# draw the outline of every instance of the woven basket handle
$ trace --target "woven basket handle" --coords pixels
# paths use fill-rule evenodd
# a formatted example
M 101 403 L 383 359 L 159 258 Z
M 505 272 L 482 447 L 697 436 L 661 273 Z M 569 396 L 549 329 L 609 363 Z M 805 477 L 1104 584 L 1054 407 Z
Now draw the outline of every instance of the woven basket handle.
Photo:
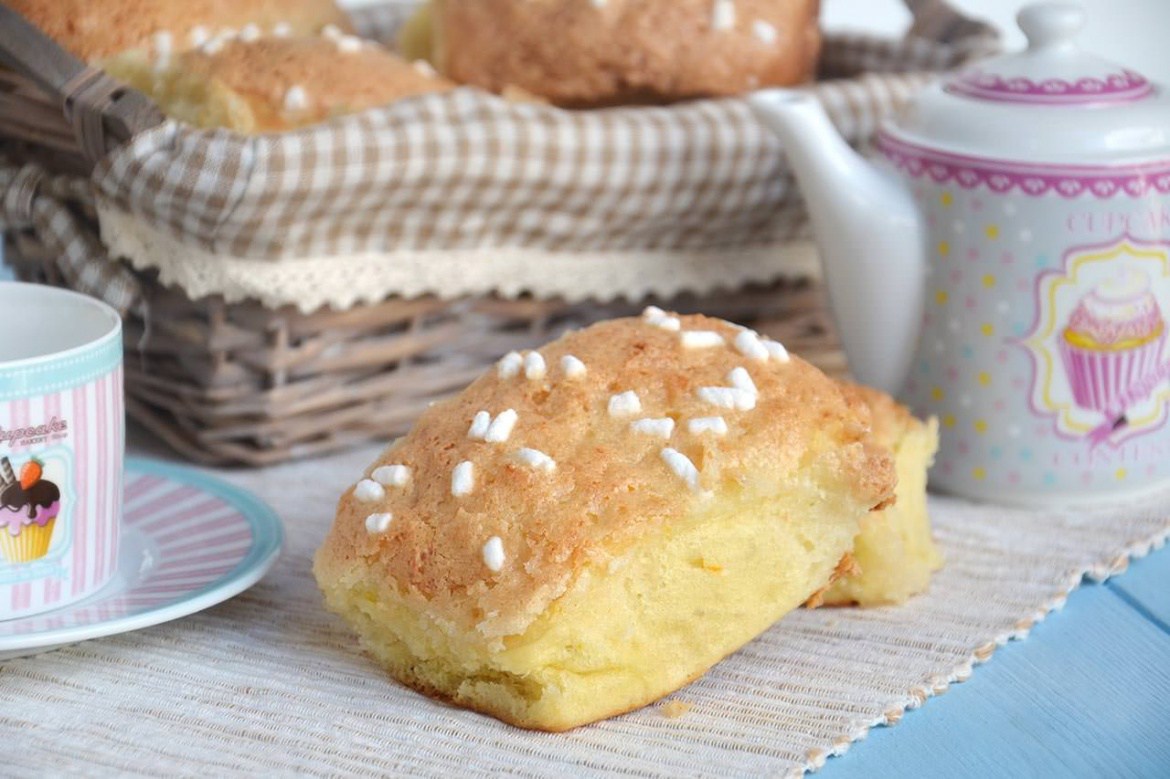
M 952 44 L 970 41 L 974 39 L 998 40 L 999 34 L 995 27 L 987 23 L 965 15 L 945 0 L 903 0 L 913 17 L 913 22 L 908 34 L 912 36 L 924 38 L 940 43 Z
M 82 152 L 92 162 L 97 162 L 111 150 L 140 132 L 160 124 L 165 119 L 155 104 L 145 95 L 111 78 L 101 71 L 86 64 L 65 50 L 17 12 L 0 2 L 0 64 L 28 78 L 49 93 L 59 98 L 67 121 L 74 131 Z

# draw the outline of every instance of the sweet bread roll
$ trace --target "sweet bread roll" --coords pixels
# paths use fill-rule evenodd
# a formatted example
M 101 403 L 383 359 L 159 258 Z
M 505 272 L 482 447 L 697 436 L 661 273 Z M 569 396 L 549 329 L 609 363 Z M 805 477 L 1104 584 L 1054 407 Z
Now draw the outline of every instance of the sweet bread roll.
M 838 578 L 822 595 L 823 603 L 830 605 L 856 604 L 866 606 L 897 604 L 926 589 L 933 572 L 941 567 L 943 559 L 932 541 L 926 494 L 927 473 L 938 445 L 937 420 L 920 421 L 888 395 L 867 387 L 846 384 L 845 391 L 852 401 L 866 406 L 871 412 L 874 437 L 880 444 L 889 448 L 894 455 L 897 475 L 896 502 L 885 509 L 868 514 L 861 520 L 861 531 L 855 541 L 852 557 L 856 572 Z
M 140 49 L 155 53 L 179 52 L 197 46 L 226 29 L 238 30 L 252 24 L 262 32 L 277 32 L 288 35 L 305 35 L 318 32 L 328 25 L 333 25 L 344 31 L 350 31 L 349 19 L 333 0 L 4 0 L 8 4 L 77 57 L 90 62 L 99 61 L 132 49 Z
M 433 57 L 433 31 L 431 7 L 429 3 L 422 3 L 402 26 L 398 32 L 395 43 L 395 50 L 401 56 L 409 61 L 422 60 L 432 61 Z
M 588 106 L 670 101 L 707 96 L 735 95 L 760 87 L 798 84 L 813 78 L 821 40 L 818 22 L 819 0 L 524 0 L 431 0 L 435 67 L 453 80 L 500 92 L 511 86 L 563 106 Z
M 866 409 L 848 404 L 836 383 L 780 346 L 720 320 L 651 311 L 641 318 L 602 322 L 524 355 L 512 353 L 457 397 L 429 408 L 409 434 L 390 447 L 340 500 L 335 522 L 315 558 L 314 572 L 328 605 L 354 627 L 363 645 L 394 677 L 413 688 L 527 728 L 559 731 L 640 707 L 700 676 L 824 586 L 851 545 L 863 515 L 892 498 L 895 478 L 889 452 L 870 441 Z
M 151 96 L 167 115 L 200 127 L 224 127 L 243 133 L 278 132 L 323 121 L 332 117 L 390 103 L 396 99 L 454 88 L 453 84 L 436 75 L 429 67 L 419 68 L 374 43 L 332 31 L 325 35 L 299 38 L 236 35 L 160 61 L 143 57 L 140 52 L 130 52 L 106 62 L 107 71 Z

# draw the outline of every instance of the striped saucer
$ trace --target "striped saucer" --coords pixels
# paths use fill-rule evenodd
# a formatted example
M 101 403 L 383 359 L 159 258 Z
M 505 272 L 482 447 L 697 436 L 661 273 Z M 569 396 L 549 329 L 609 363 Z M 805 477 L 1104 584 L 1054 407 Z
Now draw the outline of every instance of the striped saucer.
M 187 616 L 233 597 L 259 581 L 278 558 L 284 537 L 282 525 L 272 510 L 255 496 L 189 468 L 143 459 L 127 458 L 125 467 L 124 509 L 118 573 L 110 584 L 86 600 L 34 616 L 0 621 L 0 660 L 42 652 L 81 641 L 126 632 Z

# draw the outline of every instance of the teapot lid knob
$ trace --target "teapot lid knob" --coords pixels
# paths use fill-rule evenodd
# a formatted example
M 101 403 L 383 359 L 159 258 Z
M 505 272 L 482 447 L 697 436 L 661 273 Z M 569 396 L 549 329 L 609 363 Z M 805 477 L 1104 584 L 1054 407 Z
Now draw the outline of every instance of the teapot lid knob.
M 1017 23 L 1027 38 L 1030 50 L 1036 50 L 1050 47 L 1071 45 L 1073 39 L 1085 25 L 1085 15 L 1083 10 L 1078 4 L 1059 2 L 1042 2 L 1027 5 L 1017 14 Z

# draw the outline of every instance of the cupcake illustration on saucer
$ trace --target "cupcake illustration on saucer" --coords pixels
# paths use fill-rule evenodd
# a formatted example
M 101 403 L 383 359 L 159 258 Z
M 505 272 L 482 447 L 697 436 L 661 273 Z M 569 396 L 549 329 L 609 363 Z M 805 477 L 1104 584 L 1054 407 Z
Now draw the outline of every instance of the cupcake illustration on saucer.
M 0 460 L 0 551 L 9 563 L 22 563 L 39 559 L 47 554 L 60 507 L 60 491 L 57 485 L 43 478 L 43 466 L 37 459 L 31 459 L 23 464 L 18 478 L 14 472 L 9 458 L 5 457 Z
M 1073 310 L 1060 342 L 1060 351 L 1075 402 L 1081 408 L 1103 413 L 1109 423 L 1122 424 L 1126 408 L 1145 400 L 1154 389 L 1166 337 L 1166 328 L 1162 313 L 1152 291 L 1149 276 L 1141 270 L 1127 269 L 1099 283 L 1080 299 Z

